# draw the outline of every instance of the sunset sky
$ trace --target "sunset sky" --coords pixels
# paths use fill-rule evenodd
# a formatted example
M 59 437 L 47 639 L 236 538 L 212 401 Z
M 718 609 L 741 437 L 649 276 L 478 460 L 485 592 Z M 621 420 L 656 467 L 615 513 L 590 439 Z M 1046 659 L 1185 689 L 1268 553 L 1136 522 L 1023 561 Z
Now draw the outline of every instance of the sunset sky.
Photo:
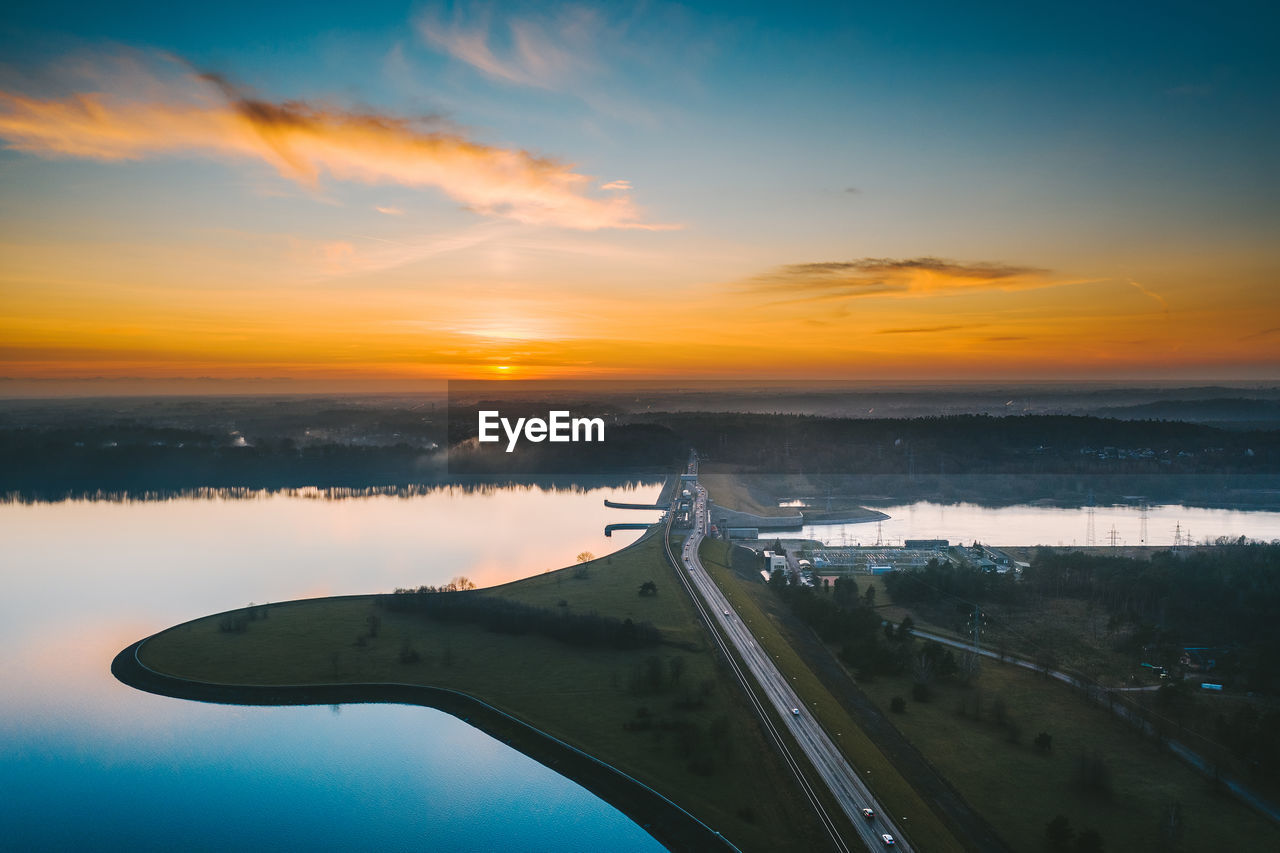
M 440 379 L 503 376 L 865 379 L 1000 378 L 1280 379 L 1280 66 L 1276 14 L 1261 3 L 1068 4 L 1037 10 L 1026 4 L 759 4 L 309 3 L 129 4 L 38 2 L 5 11 L 0 40 L 0 394 L 154 388 L 409 389 Z

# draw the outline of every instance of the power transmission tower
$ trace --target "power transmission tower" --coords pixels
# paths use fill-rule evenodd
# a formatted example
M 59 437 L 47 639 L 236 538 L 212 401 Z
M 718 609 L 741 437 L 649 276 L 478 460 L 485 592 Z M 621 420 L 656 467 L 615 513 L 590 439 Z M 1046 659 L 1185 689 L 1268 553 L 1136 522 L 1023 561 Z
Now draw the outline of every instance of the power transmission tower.
M 1095 499 L 1093 491 L 1091 489 L 1088 496 L 1087 513 L 1087 523 L 1085 541 L 1085 545 L 1088 547 L 1096 546 L 1095 513 Z
M 1144 497 L 1140 504 L 1140 545 L 1146 545 L 1148 534 L 1148 522 L 1149 506 Z
M 1113 524 L 1108 536 L 1110 541 L 1110 547 L 1116 547 L 1118 540 L 1118 532 Z

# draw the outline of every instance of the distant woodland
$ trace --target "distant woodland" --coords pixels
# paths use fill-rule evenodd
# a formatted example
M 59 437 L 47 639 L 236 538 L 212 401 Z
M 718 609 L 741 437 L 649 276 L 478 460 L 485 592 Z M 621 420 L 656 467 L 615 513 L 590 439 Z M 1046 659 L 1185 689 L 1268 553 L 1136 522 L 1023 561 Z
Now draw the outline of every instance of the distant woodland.
M 1256 503 L 1261 493 L 1280 503 L 1280 430 L 1236 422 L 1232 427 L 1164 420 L 1134 420 L 1081 415 L 956 415 L 908 418 L 847 418 L 816 415 L 626 411 L 614 404 L 558 402 L 555 406 L 607 419 L 605 444 L 524 444 L 511 455 L 492 445 L 477 453 L 473 411 L 450 410 L 445 403 L 376 398 L 364 400 L 182 400 L 0 405 L 0 494 L 23 499 L 56 499 L 72 495 L 169 493 L 201 489 L 392 488 L 455 482 L 470 477 L 589 476 L 624 477 L 670 473 L 693 447 L 715 465 L 744 472 L 860 478 L 863 490 L 905 499 L 928 498 L 1013 503 L 1058 495 L 1081 503 L 1090 490 L 1146 495 L 1152 499 Z M 1251 492 L 1252 497 L 1223 498 L 1231 490 Z M 983 487 L 965 477 L 996 478 Z

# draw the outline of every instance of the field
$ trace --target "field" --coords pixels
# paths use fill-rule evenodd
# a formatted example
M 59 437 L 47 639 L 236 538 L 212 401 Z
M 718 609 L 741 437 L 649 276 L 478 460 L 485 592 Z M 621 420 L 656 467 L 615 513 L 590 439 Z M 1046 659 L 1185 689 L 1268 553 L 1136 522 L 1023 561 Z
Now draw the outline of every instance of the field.
M 1213 783 L 1068 686 L 1021 668 L 985 659 L 974 687 L 933 683 L 931 700 L 921 703 L 912 699 L 913 680 L 910 674 L 859 681 L 860 689 L 1015 851 L 1044 849 L 1046 824 L 1058 814 L 1066 816 L 1076 830 L 1096 829 L 1108 850 L 1171 851 L 1227 850 L 1262 851 L 1280 849 L 1280 829 L 1227 794 L 1217 791 Z M 738 590 L 739 597 L 760 601 L 759 612 L 772 614 L 775 624 L 787 618 L 780 601 L 764 585 L 724 572 L 722 584 Z M 1094 630 L 1087 613 L 1048 608 L 1042 614 L 1044 636 Z M 880 578 L 856 577 L 860 591 L 873 584 L 883 617 L 894 621 L 911 612 L 919 627 L 933 629 L 918 612 L 893 605 Z M 1081 783 L 1081 756 L 1099 756 L 1109 783 L 1098 790 Z M 1051 750 L 1038 750 L 1033 741 L 1042 731 L 1052 737 Z M 1095 641 L 1092 636 L 1075 638 L 1074 649 L 1087 650 Z M 905 714 L 891 711 L 895 696 L 906 700 Z M 1180 817 L 1176 831 L 1169 822 L 1174 805 Z
M 1264 851 L 1280 849 L 1280 830 L 1230 796 L 1216 792 L 1210 781 L 1198 774 L 1069 687 L 1014 666 L 985 661 L 975 688 L 936 687 L 929 703 L 911 701 L 911 678 L 881 678 L 861 685 L 908 738 L 998 830 L 1016 850 L 1037 850 L 1044 844 L 1045 824 L 1060 813 L 1077 829 L 1095 828 L 1109 850 L 1186 851 L 1217 850 Z M 1110 778 L 1110 795 L 1078 785 L 1075 777 L 1082 755 L 1099 755 Z M 1182 827 L 1177 845 L 1167 832 L 1170 808 L 1179 805 Z M 1036 748 L 1032 741 L 1043 731 L 1053 737 L 1050 753 Z M 906 713 L 890 713 L 891 701 L 896 695 L 907 698 Z M 1005 725 L 996 723 L 998 705 L 1004 708 Z M 983 707 L 981 719 L 974 715 L 978 701 Z M 1010 742 L 1016 728 L 1019 743 Z
M 491 593 L 538 606 L 652 622 L 664 633 L 662 646 L 635 651 L 570 646 L 544 636 L 495 634 L 473 625 L 446 623 L 378 607 L 373 597 L 321 599 L 270 605 L 239 634 L 221 631 L 217 615 L 176 627 L 147 642 L 140 653 L 144 664 L 171 675 L 226 684 L 415 683 L 456 689 L 480 699 L 627 772 L 672 799 L 745 850 L 806 850 L 820 844 L 813 817 L 800 802 L 794 783 L 765 741 L 739 687 L 730 681 L 688 599 L 662 555 L 660 537 L 650 537 L 635 546 L 599 560 L 494 588 Z M 657 584 L 657 595 L 639 596 L 639 587 L 648 580 Z M 370 616 L 381 621 L 372 637 Z
M 699 475 L 699 482 L 707 488 L 710 499 L 719 506 L 739 511 L 767 517 L 795 515 L 796 509 L 777 506 L 776 499 L 761 488 L 753 488 L 754 484 L 764 482 L 763 478 L 744 476 L 720 470 L 712 466 L 704 466 Z

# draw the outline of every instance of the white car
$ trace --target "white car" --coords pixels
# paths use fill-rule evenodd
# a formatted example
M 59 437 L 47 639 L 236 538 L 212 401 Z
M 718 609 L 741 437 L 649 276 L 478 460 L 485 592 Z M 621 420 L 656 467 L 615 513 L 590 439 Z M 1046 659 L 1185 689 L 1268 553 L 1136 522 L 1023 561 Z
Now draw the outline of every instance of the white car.
M 794 716 L 799 717 L 800 715 L 800 710 L 797 708 L 793 708 L 792 707 L 791 712 Z
M 881 835 L 881 840 L 885 846 L 894 846 L 896 842 L 892 835 L 887 833 Z
M 723 611 L 723 615 L 727 617 L 728 616 L 730 615 L 730 611 L 726 609 L 726 610 Z

